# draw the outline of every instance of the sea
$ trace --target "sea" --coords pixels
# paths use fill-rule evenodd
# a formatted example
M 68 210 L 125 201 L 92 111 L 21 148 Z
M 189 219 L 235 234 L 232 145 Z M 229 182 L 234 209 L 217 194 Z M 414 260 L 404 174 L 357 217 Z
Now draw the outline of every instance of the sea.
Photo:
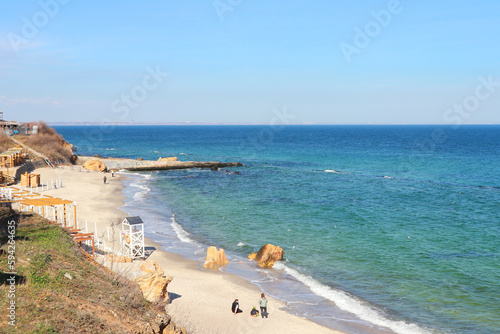
M 241 162 L 244 166 L 217 170 L 197 169 L 128 173 L 123 192 L 126 198 L 124 210 L 131 215 L 139 215 L 145 222 L 146 236 L 161 244 L 163 249 L 202 263 L 208 247 L 213 245 L 226 251 L 230 264 L 220 270 L 238 275 L 258 286 L 266 293 L 285 302 L 287 311 L 326 326 L 352 334 L 379 333 L 500 333 L 500 126 L 496 125 L 386 125 L 335 125 L 282 126 L 276 124 L 247 126 L 55 126 L 56 130 L 77 147 L 77 154 L 152 160 L 173 156 L 185 161 Z M 270 269 L 262 269 L 246 257 L 268 243 L 282 247 L 285 253 L 283 260 Z

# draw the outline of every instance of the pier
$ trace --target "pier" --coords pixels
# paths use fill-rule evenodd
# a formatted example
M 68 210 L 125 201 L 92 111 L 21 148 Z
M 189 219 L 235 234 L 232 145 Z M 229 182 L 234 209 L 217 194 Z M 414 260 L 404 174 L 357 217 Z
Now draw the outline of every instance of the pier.
M 79 156 L 78 163 L 83 165 L 85 161 L 96 158 L 102 161 L 105 165 L 108 171 L 117 171 L 121 170 L 134 171 L 145 171 L 168 170 L 174 170 L 196 168 L 207 168 L 214 169 L 230 167 L 237 167 L 244 166 L 243 164 L 236 162 L 201 161 L 162 161 L 142 160 L 138 160 L 118 158 L 109 158 L 97 157 Z
M 185 161 L 175 161 L 171 162 L 165 162 L 157 164 L 141 165 L 133 167 L 123 168 L 129 171 L 143 171 L 166 170 L 188 169 L 191 168 L 208 168 L 212 169 L 228 167 L 234 167 L 243 166 L 243 164 L 234 162 L 227 163 L 215 162 L 207 162 Z

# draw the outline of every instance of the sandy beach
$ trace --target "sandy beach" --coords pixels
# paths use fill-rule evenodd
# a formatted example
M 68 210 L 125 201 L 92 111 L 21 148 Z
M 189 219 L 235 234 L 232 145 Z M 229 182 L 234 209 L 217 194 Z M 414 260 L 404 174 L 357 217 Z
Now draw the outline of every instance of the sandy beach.
M 172 302 L 167 306 L 167 310 L 177 324 L 186 327 L 190 333 L 342 333 L 317 324 L 309 320 L 289 314 L 285 309 L 286 305 L 281 301 L 268 297 L 269 320 L 251 317 L 249 313 L 253 306 L 258 307 L 258 302 L 261 292 L 258 287 L 235 275 L 203 268 L 200 262 L 187 260 L 175 254 L 162 251 L 159 245 L 146 238 L 146 246 L 150 253 L 148 258 L 158 261 L 166 274 L 172 276 L 173 280 L 167 288 Z M 99 236 L 103 236 L 107 247 L 118 249 L 119 244 L 116 238 L 119 227 L 115 229 L 115 242 L 109 242 L 107 238 L 108 227 L 126 217 L 127 213 L 121 209 L 124 205 L 122 193 L 124 174 L 116 174 L 114 178 L 109 174 L 86 172 L 80 172 L 75 170 L 42 168 L 35 171 L 41 175 L 42 184 L 53 178 L 63 178 L 63 187 L 43 192 L 45 194 L 71 200 L 76 202 L 80 224 L 87 222 L 89 231 L 93 232 L 96 225 Z M 132 263 L 113 264 L 113 269 L 133 278 L 141 275 L 139 268 L 143 260 L 137 260 Z M 229 309 L 235 297 L 239 299 L 243 313 L 234 316 Z M 107 183 L 102 182 L 105 174 L 107 178 Z M 147 220 L 145 226 L 147 230 Z

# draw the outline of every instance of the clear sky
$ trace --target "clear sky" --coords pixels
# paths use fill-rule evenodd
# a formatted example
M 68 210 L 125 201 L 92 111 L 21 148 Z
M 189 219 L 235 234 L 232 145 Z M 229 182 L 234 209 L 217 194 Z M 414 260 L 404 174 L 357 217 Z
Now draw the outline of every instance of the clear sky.
M 404 123 L 417 124 L 500 123 L 500 1 L 496 0 L 425 0 L 319 1 L 293 0 L 173 0 L 165 1 L 25 0 L 21 1 L 1 1 L 0 6 L 0 106 L 6 119 L 59 121 L 234 122 L 268 124 L 286 109 L 288 123 L 371 124 Z

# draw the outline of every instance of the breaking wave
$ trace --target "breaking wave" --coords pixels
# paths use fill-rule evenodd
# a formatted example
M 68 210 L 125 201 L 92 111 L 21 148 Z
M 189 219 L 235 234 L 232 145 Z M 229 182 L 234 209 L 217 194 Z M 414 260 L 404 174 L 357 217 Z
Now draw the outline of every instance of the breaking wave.
M 414 324 L 410 324 L 403 321 L 396 321 L 388 319 L 382 315 L 379 311 L 354 297 L 340 290 L 333 289 L 317 281 L 311 277 L 303 274 L 296 270 L 289 267 L 282 263 L 278 262 L 274 264 L 273 268 L 280 270 L 293 277 L 310 288 L 312 292 L 335 303 L 340 308 L 346 311 L 353 313 L 361 319 L 377 325 L 389 328 L 397 333 L 406 334 L 431 334 L 427 331 Z

